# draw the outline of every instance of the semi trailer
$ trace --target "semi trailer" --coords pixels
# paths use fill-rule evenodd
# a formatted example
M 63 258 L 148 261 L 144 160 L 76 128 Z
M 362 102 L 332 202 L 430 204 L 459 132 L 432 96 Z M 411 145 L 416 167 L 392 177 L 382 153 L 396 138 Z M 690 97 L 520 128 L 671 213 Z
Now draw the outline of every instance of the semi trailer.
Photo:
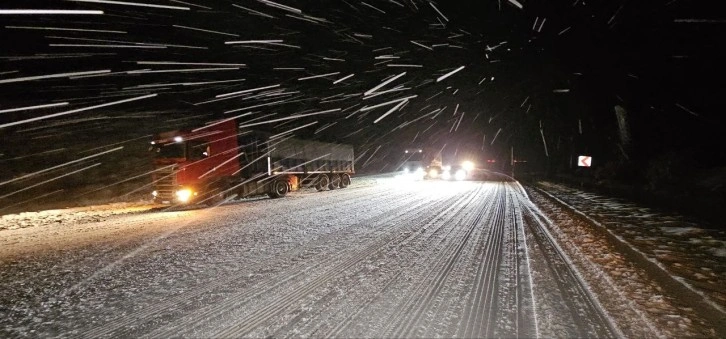
M 152 177 L 154 202 L 168 204 L 186 204 L 203 203 L 213 205 L 234 197 L 248 197 L 260 195 L 267 195 L 272 198 L 284 197 L 287 193 L 306 187 L 313 187 L 319 191 L 349 187 L 354 170 L 354 151 L 351 145 L 304 140 L 251 130 L 240 130 L 234 120 L 223 120 L 192 130 L 175 130 L 154 135 L 150 150 L 154 153 L 153 162 L 155 169 Z

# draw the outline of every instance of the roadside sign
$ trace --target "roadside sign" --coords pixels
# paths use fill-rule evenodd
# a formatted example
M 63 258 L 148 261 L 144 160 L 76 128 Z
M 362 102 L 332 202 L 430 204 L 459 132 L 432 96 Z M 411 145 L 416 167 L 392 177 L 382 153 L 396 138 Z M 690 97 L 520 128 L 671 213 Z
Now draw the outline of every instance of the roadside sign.
M 591 167 L 591 164 L 592 160 L 591 156 L 578 156 L 578 167 Z

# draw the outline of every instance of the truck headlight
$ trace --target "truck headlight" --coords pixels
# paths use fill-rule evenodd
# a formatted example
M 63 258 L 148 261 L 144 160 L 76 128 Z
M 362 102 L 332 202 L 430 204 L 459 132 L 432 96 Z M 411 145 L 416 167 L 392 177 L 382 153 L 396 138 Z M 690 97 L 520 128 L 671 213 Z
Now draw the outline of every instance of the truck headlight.
M 474 169 L 475 165 L 473 162 L 469 161 L 464 161 L 462 164 L 462 168 L 467 171 L 470 171 Z
M 431 178 L 437 178 L 439 174 L 438 170 L 436 169 L 430 169 L 428 173 L 428 176 Z
M 466 177 L 467 175 L 465 170 L 461 169 L 460 169 L 458 170 L 457 170 L 454 176 L 455 180 L 461 181 L 462 180 L 466 179 Z
M 182 189 L 176 191 L 175 194 L 177 198 L 177 200 L 183 203 L 184 203 L 188 202 L 191 198 L 193 194 L 192 190 L 190 189 Z

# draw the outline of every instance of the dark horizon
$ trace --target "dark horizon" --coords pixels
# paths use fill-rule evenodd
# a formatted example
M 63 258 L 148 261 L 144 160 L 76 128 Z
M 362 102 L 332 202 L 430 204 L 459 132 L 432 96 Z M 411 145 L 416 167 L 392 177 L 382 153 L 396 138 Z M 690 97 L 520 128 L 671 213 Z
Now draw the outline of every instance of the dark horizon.
M 719 105 L 724 95 L 722 33 L 723 21 L 714 2 L 694 4 L 675 0 L 644 4 L 606 1 L 547 3 L 516 1 L 464 1 L 431 3 L 427 1 L 287 1 L 273 2 L 293 8 L 284 9 L 258 1 L 208 1 L 201 5 L 184 2 L 133 2 L 136 6 L 87 2 L 24 1 L 1 9 L 48 9 L 103 10 L 104 15 L 0 15 L 0 33 L 4 38 L 0 83 L 2 94 L 0 121 L 0 183 L 121 146 L 120 150 L 1 186 L 1 196 L 38 184 L 27 192 L 31 198 L 59 189 L 87 186 L 93 189 L 150 171 L 145 148 L 152 134 L 179 128 L 194 128 L 210 121 L 238 116 L 241 123 L 326 111 L 332 112 L 258 126 L 276 134 L 308 125 L 293 132 L 299 137 L 353 144 L 364 160 L 375 154 L 361 172 L 392 171 L 404 148 L 424 146 L 456 152 L 463 150 L 508 163 L 513 148 L 518 159 L 528 161 L 531 170 L 544 173 L 572 172 L 571 159 L 579 155 L 593 155 L 592 172 L 626 181 L 644 180 L 661 166 L 671 166 L 675 178 L 725 167 L 726 161 Z M 363 93 L 404 72 L 402 76 L 379 90 L 405 88 L 368 99 Z M 362 112 L 360 108 L 415 95 L 396 111 L 388 113 L 394 104 Z M 217 95 L 261 88 L 233 100 L 218 100 Z M 42 183 L 97 163 L 101 165 L 58 180 Z M 0 208 L 17 200 L 1 199 Z M 58 106 L 36 109 L 20 109 L 54 104 Z M 58 75 L 78 72 L 79 78 Z M 45 117 L 78 109 L 76 113 Z M 175 8 L 150 8 L 149 4 Z M 267 97 L 254 97 L 267 91 Z

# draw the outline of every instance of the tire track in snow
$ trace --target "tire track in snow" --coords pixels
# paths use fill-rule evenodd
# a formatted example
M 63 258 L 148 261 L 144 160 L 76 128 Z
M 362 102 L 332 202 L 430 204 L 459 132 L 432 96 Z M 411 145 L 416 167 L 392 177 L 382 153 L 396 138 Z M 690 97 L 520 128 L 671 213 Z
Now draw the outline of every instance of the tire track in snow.
M 475 212 L 471 217 L 461 222 L 462 227 L 471 223 L 470 237 L 467 241 L 468 246 L 464 247 L 462 252 L 458 256 L 458 261 L 447 279 L 449 284 L 448 289 L 438 293 L 432 304 L 425 313 L 425 317 L 418 320 L 418 324 L 407 333 L 417 336 L 429 336 L 439 328 L 437 334 L 444 334 L 452 337 L 458 330 L 461 317 L 465 313 L 464 309 L 470 295 L 471 285 L 463 282 L 467 279 L 476 280 L 477 269 L 482 262 L 483 252 L 482 248 L 487 238 L 491 236 L 491 229 L 488 225 L 490 219 L 483 219 L 494 214 L 499 186 L 487 184 L 481 184 L 481 188 L 485 189 L 486 195 L 477 200 L 482 204 L 468 207 Z M 458 305 L 454 303 L 463 299 Z M 476 268 L 472 273 L 471 267 Z
M 236 324 L 232 326 L 209 335 L 215 337 L 235 337 L 248 336 L 251 331 L 282 313 L 287 311 L 302 299 L 360 262 L 395 243 L 399 243 L 407 240 L 416 234 L 402 233 L 395 229 L 397 236 L 393 236 L 392 239 L 386 238 L 379 239 L 368 245 L 361 251 L 356 252 L 344 259 L 334 260 L 338 262 L 312 281 L 305 283 L 300 287 L 284 294 L 268 304 L 262 309 L 241 318 L 236 319 Z M 427 210 L 419 206 L 413 206 L 408 208 L 401 214 L 388 216 L 381 224 L 396 220 L 397 224 L 410 225 L 410 221 L 419 215 L 419 209 Z M 448 208 L 445 204 L 441 204 L 435 200 L 425 199 L 424 205 L 433 206 L 434 212 L 431 217 L 436 217 L 444 210 Z M 262 291 L 268 293 L 270 291 Z
M 551 236 L 546 229 L 546 222 L 541 219 L 540 212 L 530 204 L 524 204 L 524 221 L 532 236 L 538 246 L 545 255 L 539 258 L 545 261 L 549 270 L 554 277 L 563 300 L 567 306 L 567 310 L 572 321 L 575 326 L 576 333 L 569 333 L 565 336 L 582 337 L 600 337 L 615 338 L 624 336 L 621 331 L 613 324 L 595 298 L 591 294 L 587 286 L 574 269 L 573 265 Z
M 421 220 L 421 225 L 420 229 L 416 229 L 412 235 L 392 248 L 401 249 L 406 248 L 416 241 L 421 241 L 427 231 L 432 231 L 422 242 L 426 242 L 449 222 L 455 218 L 464 208 L 466 204 L 462 203 L 469 198 L 465 195 L 460 197 L 454 202 L 450 204 L 444 204 L 449 207 L 442 211 L 434 211 L 429 215 L 427 219 Z M 347 316 L 332 329 L 327 332 L 324 336 L 329 338 L 334 337 L 340 337 L 342 332 L 370 307 L 382 295 L 387 291 L 389 287 L 398 281 L 398 279 L 404 271 L 397 269 L 397 273 L 387 279 L 382 288 L 379 288 L 373 295 L 369 295 L 360 307 L 354 313 Z M 381 252 L 380 256 L 385 257 L 386 252 Z M 436 227 L 431 230 L 428 229 Z
M 420 231 L 416 232 L 415 236 L 408 239 L 400 244 L 399 247 L 403 247 L 414 241 L 422 241 L 425 243 L 430 243 L 435 235 L 444 228 L 462 212 L 481 192 L 481 186 L 480 188 L 471 194 L 471 196 L 464 196 L 453 204 L 447 209 L 441 212 L 432 214 L 432 220 L 423 226 Z M 403 270 L 399 270 L 397 274 L 389 278 L 388 282 L 372 297 L 353 314 L 349 316 L 342 322 L 325 335 L 325 337 L 337 337 L 360 315 L 364 313 L 372 303 L 378 299 L 388 288 L 391 285 L 397 281 Z M 407 315 L 401 308 L 398 317 Z M 426 231 L 430 231 L 428 235 L 424 236 Z M 443 237 L 447 238 L 451 235 L 448 234 Z M 430 230 L 428 229 L 435 226 L 435 229 Z M 449 232 L 453 231 L 454 229 L 449 230 Z M 423 237 L 426 239 L 419 239 Z M 388 334 L 383 336 L 389 336 Z
M 431 254 L 437 254 L 437 258 L 432 258 L 432 268 L 417 287 L 412 291 L 411 296 L 391 319 L 387 325 L 383 337 L 401 337 L 415 335 L 411 333 L 417 327 L 425 313 L 434 307 L 435 302 L 455 264 L 459 263 L 463 252 L 474 230 L 478 227 L 485 210 L 480 210 L 473 215 L 460 217 L 454 228 L 450 229 L 448 234 L 442 237 L 447 241 L 443 249 Z M 478 198 L 484 187 L 480 185 L 470 200 L 462 205 L 460 209 L 477 210 L 469 205 L 477 202 Z M 486 196 L 479 200 L 488 201 Z M 489 190 L 484 193 L 491 194 Z M 438 248 L 440 246 L 432 246 Z
M 118 335 L 126 332 L 125 329 L 131 329 L 140 322 L 149 322 L 169 309 L 174 308 L 190 303 L 203 294 L 216 288 L 224 286 L 242 278 L 237 275 L 230 275 L 219 279 L 215 279 L 212 283 L 201 286 L 164 300 L 140 311 L 127 314 L 113 321 L 79 334 L 80 338 L 94 338 L 111 334 Z M 373 202 L 384 201 L 388 200 L 385 194 L 380 194 L 380 188 L 370 187 L 364 187 L 367 194 L 363 195 L 358 192 L 355 194 L 353 199 L 346 199 L 341 202 L 341 207 L 354 206 L 361 201 L 367 200 L 371 201 L 371 196 L 373 196 Z M 283 263 L 305 251 L 311 246 L 320 244 L 318 243 L 312 243 L 305 247 L 300 247 L 285 255 L 277 260 L 278 263 Z M 326 209 L 326 206 L 321 206 L 310 209 L 310 213 L 318 213 Z M 263 220 L 268 217 L 264 214 L 254 219 L 249 220 L 253 223 L 258 220 Z M 401 201 L 399 205 L 405 205 L 409 201 Z M 270 263 L 261 263 L 256 266 L 261 267 Z M 237 206 L 235 205 L 225 205 L 225 208 Z M 320 242 L 325 241 L 320 238 Z M 254 266 L 250 269 L 254 270 Z M 173 331 L 170 335 L 174 335 Z
M 511 195 L 513 188 L 507 183 L 483 183 L 495 193 L 487 205 L 482 208 L 486 217 L 486 232 L 478 232 L 477 236 L 471 241 L 473 245 L 469 250 L 468 257 L 464 258 L 461 266 L 467 265 L 473 268 L 473 272 L 458 273 L 459 279 L 458 285 L 450 288 L 460 290 L 459 294 L 453 296 L 444 294 L 440 299 L 444 298 L 434 312 L 430 312 L 426 321 L 433 324 L 444 319 L 458 319 L 458 321 L 448 324 L 447 336 L 455 336 L 462 332 L 482 332 L 481 326 L 492 326 L 495 336 L 517 336 L 519 317 L 519 299 L 517 279 L 519 278 L 517 249 L 519 245 L 516 235 L 516 220 L 508 216 L 500 217 L 503 211 L 511 212 L 517 206 L 502 197 Z M 487 292 L 496 297 L 486 306 Z M 482 313 L 491 313 L 491 320 L 482 319 Z M 423 327 L 421 325 L 415 336 L 424 336 Z M 458 301 L 461 306 L 457 309 L 451 305 Z M 495 301 L 498 305 L 497 310 L 491 306 Z M 461 278 L 462 274 L 466 276 L 468 280 Z M 493 281 L 497 284 L 484 283 Z M 480 337 L 486 334 L 475 334 Z M 531 302 L 531 296 L 526 299 Z M 527 319 L 533 319 L 532 315 Z
M 110 281 L 121 275 L 124 268 L 162 267 L 170 263 L 185 268 L 191 258 L 201 265 L 203 274 L 187 278 L 169 286 L 180 287 L 180 295 L 159 289 L 138 294 L 139 299 L 117 302 L 111 308 L 100 310 L 116 319 L 91 329 L 99 320 L 82 320 L 84 325 L 57 325 L 76 329 L 70 334 L 91 337 L 114 336 L 200 337 L 221 336 L 322 336 L 382 335 L 391 336 L 456 336 L 462 331 L 465 336 L 534 336 L 540 333 L 528 322 L 535 312 L 524 309 L 533 304 L 532 290 L 515 283 L 531 279 L 530 270 L 520 260 L 525 242 L 524 232 L 546 227 L 526 198 L 517 196 L 511 183 L 463 183 L 450 191 L 440 193 L 438 183 L 424 183 L 427 189 L 437 189 L 436 195 L 392 185 L 377 185 L 370 188 L 358 188 L 356 195 L 346 190 L 313 194 L 302 194 L 279 200 L 236 204 L 192 213 L 191 225 L 167 240 L 179 253 L 172 261 L 157 259 L 149 250 L 108 272 Z M 567 260 L 548 250 L 537 253 L 556 263 Z M 306 206 L 301 223 L 299 215 L 280 215 Z M 559 293 L 569 296 L 571 288 L 570 283 L 561 283 Z M 112 317 L 78 313 L 74 316 L 108 320 Z M 172 278 L 179 270 L 168 270 L 159 275 L 159 279 Z M 123 252 L 146 233 L 139 232 L 131 243 L 116 251 Z M 590 335 L 588 324 L 571 335 Z M 218 245 L 215 249 L 199 250 L 193 244 Z M 150 279 L 140 276 L 140 282 L 129 287 L 144 287 Z M 339 211 L 354 208 L 355 212 L 342 219 Z M 585 306 L 579 301 L 572 301 L 570 310 Z M 92 293 L 90 297 L 102 302 L 104 294 Z M 239 244 L 256 246 L 250 250 L 242 249 Z M 542 244 L 529 237 L 538 248 L 547 248 Z M 154 244 L 149 249 L 161 248 L 164 244 Z M 101 289 L 100 293 L 123 294 Z M 131 309 L 138 312 L 120 313 Z M 65 316 L 55 320 L 60 324 Z
M 472 290 L 473 298 L 469 299 L 468 307 L 465 308 L 465 312 L 468 316 L 463 324 L 459 329 L 457 336 L 462 337 L 491 337 L 493 330 L 492 323 L 497 310 L 494 302 L 498 295 L 498 291 L 496 277 L 502 257 L 501 249 L 504 233 L 504 209 L 506 202 L 506 190 L 501 183 L 497 188 L 496 202 L 493 204 L 491 213 L 492 217 L 490 231 L 484 245 L 486 252 L 478 267 L 475 284 Z
M 516 253 L 516 282 L 517 280 L 516 292 L 517 296 L 516 301 L 517 308 L 516 321 L 516 337 L 541 337 L 537 323 L 536 302 L 533 289 L 534 285 L 530 263 L 529 246 L 526 235 L 523 214 L 526 205 L 530 203 L 528 198 L 521 185 L 517 184 L 517 190 L 510 192 L 509 196 L 512 200 L 513 207 L 510 212 L 515 224 L 513 239 Z
M 496 229 L 497 242 L 489 242 L 484 245 L 485 250 L 488 257 L 480 261 L 496 260 L 497 266 L 488 265 L 487 269 L 496 271 L 489 271 L 489 286 L 485 286 L 492 294 L 496 293 L 496 300 L 483 300 L 474 310 L 488 310 L 488 321 L 482 322 L 473 321 L 475 329 L 471 334 L 476 333 L 476 326 L 483 324 L 487 328 L 479 331 L 481 336 L 498 337 L 537 337 L 536 318 L 533 309 L 534 299 L 531 289 L 531 275 L 528 264 L 528 256 L 526 252 L 526 241 L 523 230 L 523 221 L 521 214 L 523 201 L 519 197 L 521 186 L 507 182 L 500 185 L 504 187 L 498 207 L 498 214 L 501 222 Z M 502 253 L 498 257 L 496 252 Z
M 311 272 L 322 271 L 338 265 L 341 259 L 334 255 L 328 255 L 311 267 L 304 267 L 299 271 L 291 275 L 287 272 L 281 272 L 289 276 L 281 278 L 274 286 L 265 285 L 265 281 L 249 288 L 246 292 L 229 299 L 223 303 L 207 309 L 202 312 L 196 312 L 190 315 L 181 327 L 168 326 L 168 331 L 157 331 L 151 334 L 152 337 L 162 337 L 192 331 L 197 327 L 204 326 L 209 318 L 213 319 L 222 314 L 239 309 L 252 298 L 256 296 L 273 295 L 272 290 L 284 287 L 284 284 Z M 370 224 L 372 220 L 377 220 L 380 225 L 399 219 L 404 216 L 403 221 L 412 220 L 418 217 L 431 207 L 440 208 L 442 199 L 422 199 L 413 195 L 403 197 L 407 199 L 399 199 L 394 195 L 381 195 L 376 193 L 380 201 L 369 201 L 368 204 L 381 205 L 387 206 L 387 211 L 402 209 L 407 210 L 405 214 L 390 213 L 381 220 L 378 216 L 374 216 L 348 227 L 350 229 L 360 228 Z M 289 301 L 292 303 L 298 300 L 291 297 Z M 350 252 L 350 248 L 346 248 L 341 252 Z M 386 204 L 382 203 L 390 200 L 394 202 Z M 212 336 L 224 335 L 224 333 L 218 333 Z M 284 302 L 281 310 L 286 308 Z M 317 283 L 316 287 L 321 286 Z

